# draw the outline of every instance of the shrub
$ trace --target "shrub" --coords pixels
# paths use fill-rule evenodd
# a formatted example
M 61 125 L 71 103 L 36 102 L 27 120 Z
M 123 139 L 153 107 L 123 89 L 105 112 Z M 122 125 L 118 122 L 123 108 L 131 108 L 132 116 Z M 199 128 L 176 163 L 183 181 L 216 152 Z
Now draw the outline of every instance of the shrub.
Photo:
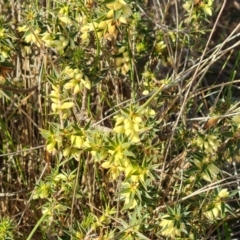
M 125 0 L 85 1 L 72 0 L 67 2 L 63 1 L 47 1 L 46 5 L 35 2 L 22 8 L 20 22 L 13 22 L 11 27 L 3 18 L 0 25 L 0 54 L 2 99 L 10 104 L 11 96 L 8 91 L 19 93 L 22 104 L 26 103 L 26 111 L 31 108 L 30 120 L 34 114 L 39 116 L 40 121 L 29 120 L 32 127 L 30 132 L 39 146 L 42 139 L 38 134 L 34 135 L 33 125 L 38 128 L 46 143 L 46 164 L 43 170 L 39 166 L 31 165 L 37 170 L 41 170 L 42 174 L 37 173 L 37 178 L 26 208 L 17 224 L 18 229 L 28 215 L 33 216 L 34 226 L 14 237 L 30 239 L 36 238 L 83 239 L 206 239 L 216 233 L 220 238 L 224 228 L 226 240 L 231 232 L 229 219 L 236 217 L 236 206 L 230 204 L 237 192 L 237 176 L 229 175 L 225 166 L 237 162 L 239 153 L 239 122 L 238 103 L 231 94 L 234 82 L 234 72 L 238 68 L 236 63 L 227 82 L 215 85 L 209 85 L 203 79 L 213 63 L 236 46 L 224 49 L 224 44 L 233 39 L 235 32 L 220 44 L 209 50 L 211 46 L 210 42 L 219 17 L 208 34 L 214 7 L 213 0 L 195 1 L 185 0 L 179 4 L 165 6 L 162 1 L 153 1 L 154 5 L 140 1 L 133 2 Z M 28 60 L 37 66 L 38 85 L 39 93 L 37 106 L 32 97 L 34 89 L 30 88 L 19 92 L 24 74 L 31 75 L 31 69 L 25 70 L 22 62 Z M 19 185 L 26 186 L 30 183 L 17 158 L 12 163 L 17 172 Z M 15 78 L 15 86 L 10 85 L 11 71 L 14 66 L 14 55 L 18 56 L 20 67 L 19 79 Z M 5 129 L 5 135 L 10 135 L 6 121 L 1 121 L 1 127 Z M 16 144 L 15 140 L 10 138 L 12 147 Z M 7 144 L 3 143 L 3 150 L 7 148 Z M 29 142 L 23 147 L 30 147 Z M 32 154 L 37 159 L 37 152 Z M 7 229 L 10 235 L 12 229 Z

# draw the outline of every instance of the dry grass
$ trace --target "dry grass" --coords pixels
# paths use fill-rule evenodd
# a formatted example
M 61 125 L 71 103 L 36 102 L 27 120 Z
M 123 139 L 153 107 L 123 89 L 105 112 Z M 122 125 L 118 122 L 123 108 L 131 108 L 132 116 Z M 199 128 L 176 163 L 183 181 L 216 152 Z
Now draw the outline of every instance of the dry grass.
M 29 232 L 35 225 L 40 215 L 39 210 L 31 206 L 31 192 L 38 181 L 54 166 L 56 159 L 45 151 L 43 139 L 38 129 L 47 129 L 52 117 L 48 115 L 50 111 L 50 104 L 47 96 L 51 93 L 47 78 L 55 71 L 61 68 L 55 53 L 35 46 L 26 46 L 19 41 L 17 51 L 12 60 L 14 67 L 7 69 L 1 69 L 1 76 L 11 80 L 0 87 L 0 130 L 0 216 L 12 216 L 18 224 L 20 233 Z M 224 29 L 221 19 L 227 1 L 225 0 L 216 17 L 210 24 L 212 28 L 210 33 L 206 34 L 207 42 L 200 56 L 191 47 L 177 51 L 173 50 L 170 42 L 166 39 L 169 55 L 175 64 L 167 69 L 163 67 L 157 70 L 163 75 L 166 71 L 174 80 L 171 85 L 161 91 L 170 92 L 174 97 L 165 101 L 164 109 L 160 111 L 159 116 L 166 120 L 164 125 L 159 130 L 162 137 L 166 136 L 165 144 L 167 146 L 164 151 L 165 158 L 159 173 L 164 180 L 169 176 L 173 176 L 173 170 L 183 166 L 185 151 L 172 153 L 173 149 L 172 142 L 175 132 L 181 121 L 194 131 L 193 123 L 204 132 L 206 128 L 214 127 L 215 123 L 209 123 L 209 112 L 217 103 L 224 87 L 236 85 L 236 98 L 239 92 L 238 66 L 233 66 L 232 61 L 236 60 L 240 43 L 239 38 L 239 30 L 240 24 L 233 24 L 230 34 L 224 35 L 224 41 L 217 42 L 219 36 L 218 31 Z M 131 81 L 126 78 L 108 73 L 105 79 L 90 93 L 93 100 L 90 106 L 84 106 L 85 102 L 79 107 L 81 111 L 85 110 L 92 111 L 87 113 L 94 119 L 95 125 L 99 124 L 111 130 L 113 126 L 109 119 L 115 107 L 120 105 L 124 106 L 131 101 Z M 149 5 L 150 11 L 146 12 L 142 9 L 144 15 L 155 23 L 164 15 L 164 19 L 157 27 L 164 30 L 163 26 L 170 26 L 177 31 L 181 12 L 178 7 L 177 1 L 173 1 L 168 5 L 161 1 L 152 1 Z M 0 14 L 4 13 L 8 15 L 16 36 L 19 34 L 16 29 L 17 23 L 22 21 L 24 2 L 17 1 L 13 5 L 7 4 L 0 0 Z M 195 108 L 201 101 L 205 110 L 201 116 L 192 114 L 190 118 L 186 116 L 186 104 L 190 99 L 194 99 Z M 209 185 L 180 200 L 183 201 L 200 193 L 214 188 L 221 183 L 217 182 L 213 185 Z M 156 95 L 155 91 L 144 97 L 138 96 L 136 101 L 146 101 Z M 151 58 L 143 63 L 156 71 L 157 65 Z M 136 70 L 140 69 L 136 74 L 136 82 L 141 82 L 141 72 L 144 68 L 136 64 Z M 165 193 L 169 194 L 173 183 L 176 179 L 171 179 L 165 189 Z M 184 59 L 186 52 L 193 57 L 193 64 L 189 65 L 189 59 L 185 58 L 186 62 L 178 60 Z M 235 113 L 226 111 L 221 117 L 223 119 Z M 162 6 L 158 12 L 154 11 L 155 5 Z M 176 117 L 172 122 L 169 116 L 173 112 Z M 212 92 L 216 89 L 218 97 L 212 97 Z M 213 76 L 217 78 L 209 80 L 209 76 Z M 170 9 L 162 13 L 161 9 Z M 39 86 L 35 89 L 31 90 L 33 86 Z M 156 211 L 164 207 L 162 204 Z M 228 178 L 228 183 L 220 184 L 231 184 Z M 179 106 L 174 110 L 174 105 Z M 106 111 L 110 116 L 105 116 Z M 95 53 L 89 52 L 90 56 Z M 137 89 L 140 93 L 141 88 Z

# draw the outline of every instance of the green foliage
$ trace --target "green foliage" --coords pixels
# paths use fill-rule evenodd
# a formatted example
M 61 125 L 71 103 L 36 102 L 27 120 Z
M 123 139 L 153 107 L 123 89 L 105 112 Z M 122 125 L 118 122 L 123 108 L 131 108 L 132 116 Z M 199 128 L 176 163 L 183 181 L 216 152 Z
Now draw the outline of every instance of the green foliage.
M 223 224 L 234 215 L 235 209 L 226 201 L 233 200 L 235 191 L 224 182 L 226 176 L 222 166 L 239 158 L 239 105 L 231 99 L 226 107 L 215 104 L 215 108 L 209 109 L 209 119 L 204 126 L 194 127 L 188 122 L 204 112 L 204 106 L 194 107 L 194 93 L 189 97 L 189 92 L 196 90 L 196 94 L 200 95 L 196 88 L 202 84 L 190 76 L 197 70 L 202 73 L 209 60 L 196 58 L 192 61 L 189 54 L 185 59 L 181 59 L 183 52 L 190 52 L 194 48 L 204 53 L 204 45 L 203 40 L 206 33 L 208 19 L 213 13 L 213 0 L 194 1 L 186 0 L 181 7 L 184 13 L 177 21 L 176 30 L 171 26 L 175 23 L 170 21 L 169 27 L 162 22 L 152 18 L 153 12 L 147 12 L 147 6 L 141 1 L 134 2 L 121 0 L 101 1 L 84 1 L 72 0 L 67 2 L 58 0 L 41 9 L 34 2 L 23 10 L 22 19 L 18 24 L 16 37 L 8 30 L 9 26 L 0 20 L 0 64 L 11 62 L 11 56 L 21 40 L 23 54 L 28 54 L 35 48 L 43 53 L 50 52 L 56 57 L 57 65 L 52 55 L 50 66 L 45 66 L 44 77 L 52 90 L 41 90 L 46 103 L 46 113 L 50 118 L 44 127 L 40 127 L 40 132 L 46 142 L 46 149 L 52 160 L 49 170 L 35 185 L 30 201 L 34 208 L 41 209 L 36 224 L 26 239 L 32 239 L 38 228 L 44 239 L 55 237 L 62 239 L 207 239 L 209 231 Z M 13 239 L 13 223 L 8 219 L 3 219 L 0 225 L 0 239 Z M 173 74 L 164 73 L 164 69 L 174 69 Z M 193 71 L 186 76 L 187 68 Z M 209 102 L 208 95 L 202 100 Z M 191 62 L 200 61 L 197 66 Z
M 10 240 L 14 239 L 14 231 L 16 227 L 15 224 L 10 218 L 6 217 L 1 217 L 0 220 L 0 239 L 5 240 Z

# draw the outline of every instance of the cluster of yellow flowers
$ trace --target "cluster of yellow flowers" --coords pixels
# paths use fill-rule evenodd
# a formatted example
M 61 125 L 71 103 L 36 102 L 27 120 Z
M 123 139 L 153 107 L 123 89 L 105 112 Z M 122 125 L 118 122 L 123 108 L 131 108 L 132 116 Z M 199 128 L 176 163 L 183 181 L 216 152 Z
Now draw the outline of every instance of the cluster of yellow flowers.
M 208 210 L 204 213 L 207 218 L 211 221 L 213 221 L 217 219 L 221 218 L 224 213 L 222 207 L 221 203 L 222 201 L 223 200 L 229 196 L 229 193 L 227 189 L 225 188 L 220 191 L 211 205 L 209 210 Z
M 140 140 L 139 134 L 145 130 L 145 123 L 143 120 L 143 115 L 147 117 L 150 116 L 150 117 L 155 116 L 156 112 L 152 109 L 146 108 L 147 109 L 135 110 L 130 109 L 129 113 L 122 112 L 122 116 L 115 116 L 116 122 L 113 131 L 127 135 L 132 142 L 137 144 Z
M 60 86 L 56 85 L 52 85 L 53 90 L 52 90 L 50 95 L 49 96 L 51 99 L 52 103 L 51 107 L 54 114 L 62 115 L 61 116 L 62 119 L 66 119 L 71 114 L 70 109 L 71 108 L 75 105 L 74 104 L 72 101 L 69 101 L 68 97 L 66 93 L 67 92 L 62 91 Z
M 42 134 L 47 138 L 47 146 L 46 148 L 48 152 L 55 154 L 57 150 L 62 149 L 63 153 L 63 156 L 66 157 L 74 158 L 75 160 L 79 160 L 79 153 L 85 145 L 86 139 L 86 135 L 84 129 L 73 129 L 75 128 L 71 126 L 67 128 L 63 130 L 64 129 L 56 129 L 55 132 L 48 131 L 46 130 L 42 130 Z
M 3 27 L 1 30 L 0 28 L 0 39 L 4 38 L 5 32 L 4 34 L 5 30 Z
M 162 217 L 162 220 L 160 224 L 160 225 L 162 228 L 161 234 L 164 236 L 170 237 L 174 239 L 181 236 L 181 232 L 183 232 L 185 230 L 186 226 L 184 223 L 181 223 L 179 228 L 175 225 L 173 220 L 169 219 L 170 215 L 166 214 Z
M 206 181 L 211 182 L 216 179 L 218 174 L 219 174 L 220 170 L 215 164 L 216 157 L 216 153 L 221 144 L 221 140 L 216 135 L 212 135 L 208 134 L 206 139 L 204 136 L 199 136 L 196 140 L 196 145 L 207 155 L 201 161 L 196 159 L 194 161 L 195 166 L 199 169 L 201 176 L 201 178 L 205 180 Z
M 118 32 L 118 27 L 122 24 L 126 24 L 130 15 L 132 14 L 132 11 L 129 5 L 123 0 L 117 0 L 113 2 L 105 5 L 109 11 L 105 13 L 100 22 L 98 20 L 90 22 L 90 23 L 85 19 L 88 19 L 84 16 L 80 18 L 82 18 L 81 37 L 81 38 L 83 42 L 87 42 L 89 38 L 89 33 L 94 31 L 99 39 L 103 38 L 109 40 L 116 39 Z M 117 19 L 116 17 L 116 12 L 119 12 Z
M 6 33 L 6 29 L 4 28 L 0 28 L 0 57 L 1 61 L 3 57 L 5 60 L 8 56 L 9 57 L 10 48 L 5 44 L 1 44 L 2 39 L 3 40 L 6 40 L 8 37 Z
M 207 156 L 200 161 L 201 160 L 194 159 L 194 163 L 197 168 L 198 168 L 200 173 L 200 177 L 206 181 L 211 182 L 214 180 L 216 180 L 218 173 L 219 175 L 220 170 L 214 163 L 216 159 L 216 155 L 214 155 L 208 154 Z
M 157 53 L 163 53 L 161 52 L 167 48 L 166 42 L 165 44 L 164 40 L 159 41 L 156 45 L 155 48 L 155 49 Z
M 68 209 L 68 207 L 64 206 L 66 205 L 61 203 L 56 197 L 52 198 L 51 194 L 58 192 L 58 195 L 61 194 L 61 200 L 68 197 L 70 193 L 72 195 L 74 183 L 76 176 L 72 171 L 70 174 L 64 173 L 54 174 L 52 177 L 51 181 L 40 182 L 40 184 L 34 189 L 33 194 L 33 199 L 46 199 L 49 203 L 42 207 L 42 214 L 49 219 L 48 220 L 48 221 L 52 221 L 56 212 L 59 214 L 64 214 Z M 77 193 L 76 195 L 77 199 L 79 196 Z
M 51 47 L 55 49 L 60 52 L 62 52 L 69 43 L 70 40 L 66 37 L 64 36 L 60 33 L 55 34 L 47 32 L 41 33 L 41 29 L 37 27 L 38 28 L 33 29 L 27 26 L 28 25 L 24 25 L 18 28 L 19 33 L 20 32 L 24 32 L 24 36 L 23 37 L 25 42 L 32 44 L 36 44 L 39 47 L 44 43 L 46 47 Z
M 46 47 L 50 47 L 55 49 L 61 53 L 70 42 L 72 46 L 73 44 L 73 40 L 68 38 L 68 37 L 63 35 L 61 32 L 56 33 L 50 32 L 44 32 L 42 33 L 41 29 L 39 27 L 33 26 L 24 25 L 19 27 L 18 26 L 18 31 L 24 33 L 23 37 L 25 42 L 32 44 L 36 44 L 39 47 L 44 44 Z M 69 17 L 69 7 L 67 6 L 63 6 L 59 11 L 57 16 L 62 26 L 65 27 L 67 25 L 73 24 L 70 18 Z
M 126 182 L 125 183 L 124 182 L 122 186 L 124 190 L 125 189 L 129 189 L 129 191 L 128 192 L 124 192 L 120 194 L 120 198 L 125 200 L 124 201 L 125 206 L 130 204 L 129 209 L 133 209 L 137 206 L 137 202 L 136 199 L 133 198 L 131 202 L 131 195 L 135 195 L 138 189 L 139 184 L 138 182 L 134 182 L 130 183 Z
M 67 6 L 65 6 L 61 8 L 58 13 L 58 19 L 65 24 L 68 25 L 72 24 L 72 21 L 69 17 L 69 7 Z
M 237 125 L 238 128 L 240 128 L 240 115 L 238 114 L 232 117 L 232 122 L 236 125 Z
M 87 76 L 83 74 L 83 73 L 80 69 L 76 68 L 74 69 L 67 66 L 62 72 L 66 79 L 67 77 L 68 81 L 64 86 L 65 89 L 73 89 L 73 94 L 76 94 L 82 91 L 85 86 L 88 89 L 92 88 L 91 87 L 91 83 Z
M 106 133 L 99 133 L 101 132 L 95 131 L 97 132 L 92 131 L 92 134 L 87 136 L 85 143 L 84 141 L 84 146 L 91 149 L 91 152 L 90 150 L 93 159 L 94 159 L 95 162 L 99 162 L 102 161 L 107 158 L 108 154 L 108 150 L 104 147 L 104 141 L 103 136 L 102 134 L 104 134 L 105 137 L 106 135 Z
M 24 37 L 23 35 L 25 42 L 33 44 L 31 43 L 33 43 L 37 45 L 39 47 L 41 46 L 42 42 L 40 34 L 41 30 L 39 27 L 34 28 L 36 29 L 31 29 L 33 28 L 26 26 L 28 25 L 24 25 L 20 27 L 18 27 L 18 31 L 20 32 L 24 32 Z
M 198 160 L 200 159 L 194 159 L 194 163 L 197 168 L 199 169 L 200 177 L 206 181 L 210 182 L 215 181 L 220 171 L 220 169 L 216 166 L 215 162 L 217 158 L 216 154 L 218 149 L 221 145 L 222 142 L 218 135 L 208 134 L 207 136 L 201 135 L 199 135 L 197 139 L 193 141 L 196 143 L 196 144 L 205 155 L 204 159 Z
M 128 181 L 123 184 L 123 188 L 128 190 L 130 191 L 125 191 L 120 194 L 120 199 L 124 199 L 125 205 L 129 205 L 128 208 L 131 209 L 135 208 L 137 205 L 137 201 L 133 198 L 132 197 L 136 192 L 138 189 L 139 183 L 140 181 L 144 182 L 145 178 L 148 173 L 147 170 L 144 170 L 139 166 L 135 164 L 123 153 L 127 150 L 128 144 L 126 145 L 120 143 L 118 146 L 116 146 L 114 150 L 109 150 L 108 152 L 112 157 L 113 158 L 109 157 L 108 160 L 102 163 L 101 166 L 106 169 L 109 169 L 109 175 L 111 179 L 115 180 L 119 177 L 122 172 L 127 179 L 128 177 Z
M 130 70 L 131 64 L 129 54 L 125 46 L 121 47 L 118 51 L 119 54 L 122 54 L 122 57 L 115 58 L 115 63 L 116 69 L 124 75 L 126 75 L 129 70 Z
M 201 136 L 198 137 L 196 141 L 197 146 L 202 149 L 205 153 L 213 154 L 217 151 L 221 144 L 221 140 L 215 135 L 209 135 L 211 134 L 207 135 L 207 138 L 205 138 Z
M 114 131 L 118 133 L 122 133 L 127 135 L 130 139 L 132 142 L 136 143 L 140 141 L 139 135 L 140 131 L 143 127 L 143 121 L 140 113 L 136 112 L 130 112 L 129 115 L 115 116 L 116 122 L 115 126 L 113 130 Z
M 189 19 L 188 17 L 187 21 L 190 21 L 190 19 L 194 19 L 197 20 L 198 18 L 197 14 L 201 11 L 200 10 L 206 15 L 212 16 L 212 9 L 214 0 L 204 0 L 197 2 L 199 1 L 186 0 L 184 4 L 183 3 L 183 8 L 190 14 Z
M 170 216 L 169 214 L 165 214 L 162 218 L 160 225 L 162 228 L 161 233 L 163 236 L 170 237 L 173 239 L 180 237 L 182 232 L 186 232 L 186 224 L 182 221 L 181 223 L 181 214 L 177 214 L 174 216 Z M 211 204 L 210 204 L 205 208 L 207 209 L 204 213 L 204 215 L 208 220 L 213 221 L 219 219 L 221 219 L 224 213 L 223 210 L 221 203 L 225 201 L 225 199 L 229 196 L 229 192 L 226 188 L 221 190 L 220 190 L 213 200 Z M 189 238 L 187 239 L 195 239 L 193 235 L 194 234 L 189 233 Z M 178 224 L 176 224 L 176 221 L 178 221 Z
M 108 160 L 101 164 L 103 165 L 100 165 L 104 168 L 109 169 L 109 172 L 110 176 L 113 180 L 117 179 L 122 171 L 124 171 L 126 175 L 129 173 L 131 167 L 131 163 L 127 156 L 125 154 L 124 156 L 124 151 L 128 150 L 129 144 L 124 144 L 124 142 L 120 142 L 114 146 L 112 150 L 108 150 L 108 153 L 113 157 L 109 157 Z
M 82 136 L 76 134 L 74 135 L 75 134 L 71 135 L 70 139 L 71 143 L 71 147 L 74 148 L 80 149 L 83 145 L 85 140 L 85 138 L 86 137 Z M 68 154 L 65 154 L 65 156 L 68 156 Z M 65 150 L 66 152 L 66 149 Z
M 60 52 L 62 52 L 69 43 L 70 40 L 64 36 L 60 33 L 55 36 L 54 34 L 47 32 L 46 32 L 42 34 L 42 38 L 41 39 L 44 43 L 46 47 L 51 47 L 55 49 Z M 58 36 L 57 38 L 56 40 L 56 36 Z M 33 40 L 32 42 L 34 42 Z M 26 42 L 26 39 L 25 40 Z

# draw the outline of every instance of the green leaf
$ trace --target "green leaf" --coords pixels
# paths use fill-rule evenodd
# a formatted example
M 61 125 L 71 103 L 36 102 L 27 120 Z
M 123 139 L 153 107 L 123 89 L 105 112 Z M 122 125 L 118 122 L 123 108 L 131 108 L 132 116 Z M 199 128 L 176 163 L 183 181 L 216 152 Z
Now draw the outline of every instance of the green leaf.
M 225 203 L 223 202 L 221 202 L 221 211 L 223 215 L 225 212 Z
M 0 69 L 1 67 L 5 68 L 10 69 L 14 68 L 14 65 L 11 63 L 7 61 L 3 61 L 5 62 L 0 62 Z
M 168 214 L 173 215 L 175 215 L 175 210 L 169 206 L 167 204 L 166 207 Z M 165 218 L 163 219 L 174 220 L 174 218 L 172 217 L 170 218 Z
M 124 150 L 123 153 L 125 156 L 131 157 L 135 158 L 136 156 L 133 152 L 126 150 Z
M 195 159 L 200 160 L 198 161 L 202 161 L 202 160 L 204 156 L 204 154 L 199 152 L 194 152 L 196 153 L 192 153 L 191 156 Z
M 118 9 L 120 10 L 114 11 L 114 20 L 118 20 L 120 17 L 122 13 L 122 9 Z
M 231 191 L 228 197 L 229 198 L 233 197 L 234 196 L 238 193 L 239 193 L 239 190 L 234 190 L 232 191 Z
M 124 195 L 126 193 L 130 193 L 131 191 L 131 189 L 129 188 L 128 188 L 121 190 L 119 193 L 119 195 Z
M 141 202 L 142 200 L 141 193 L 138 189 L 135 193 L 135 194 L 138 198 Z
M 139 238 L 139 239 L 144 240 L 151 240 L 142 234 L 143 233 L 138 232 L 136 233 Z
M 234 136 L 233 132 L 225 132 L 221 133 L 223 136 L 231 138 Z
M 39 129 L 42 136 L 46 139 L 51 135 L 50 131 L 48 130 L 43 129 Z

